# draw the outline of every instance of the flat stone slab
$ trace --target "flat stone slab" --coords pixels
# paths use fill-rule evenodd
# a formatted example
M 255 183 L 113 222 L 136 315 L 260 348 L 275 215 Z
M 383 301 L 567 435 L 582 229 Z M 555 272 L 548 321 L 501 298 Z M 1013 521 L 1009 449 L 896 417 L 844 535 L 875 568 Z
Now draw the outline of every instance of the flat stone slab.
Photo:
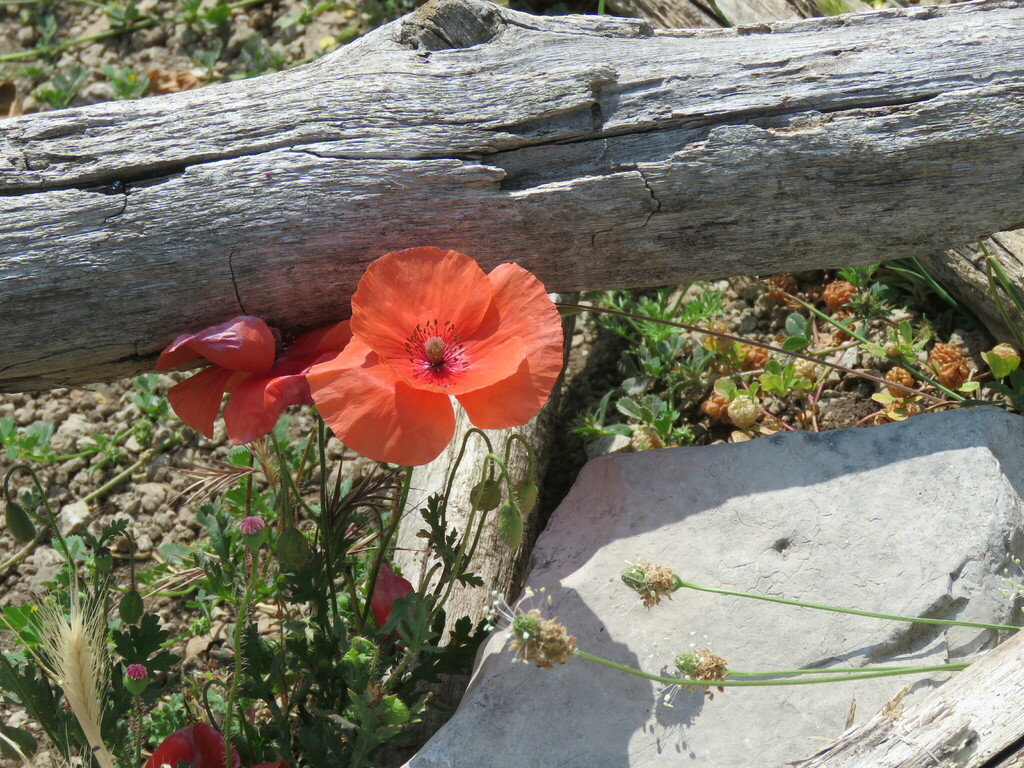
M 564 622 L 582 650 L 655 673 L 670 674 L 676 653 L 708 647 L 738 670 L 937 664 L 970 659 L 998 643 L 994 631 L 897 623 L 686 590 L 648 611 L 619 579 L 628 560 L 672 566 L 683 579 L 699 584 L 888 613 L 1019 625 L 1019 604 L 1003 595 L 1003 575 L 1012 555 L 1024 555 L 1024 419 L 989 407 L 919 416 L 895 425 L 820 433 L 787 433 L 740 444 L 674 449 L 601 458 L 588 463 L 538 542 L 528 584 L 548 596 L 526 605 Z M 407 764 L 411 768 L 692 766 L 770 768 L 808 757 L 844 733 L 852 710 L 854 723 L 869 718 L 907 684 L 907 700 L 940 684 L 946 675 L 900 677 L 822 685 L 725 689 L 711 700 L 696 692 L 673 690 L 578 659 L 548 671 L 514 661 L 499 630 L 482 649 L 469 689 L 455 717 Z

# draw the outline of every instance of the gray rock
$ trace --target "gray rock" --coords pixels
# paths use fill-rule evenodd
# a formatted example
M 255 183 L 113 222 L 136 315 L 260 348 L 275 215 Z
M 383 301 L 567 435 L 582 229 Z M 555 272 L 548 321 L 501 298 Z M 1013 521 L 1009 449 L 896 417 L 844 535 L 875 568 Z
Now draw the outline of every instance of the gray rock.
M 631 439 L 629 436 L 614 434 L 602 436 L 586 444 L 585 452 L 589 460 L 602 456 L 631 450 Z
M 989 408 L 927 415 L 883 427 L 820 433 L 787 433 L 740 444 L 677 449 L 604 457 L 588 464 L 538 542 L 528 585 L 545 589 L 552 605 L 535 598 L 532 605 L 565 624 L 582 650 L 658 674 L 670 674 L 675 654 L 706 646 L 740 670 L 939 664 L 967 659 L 997 643 L 994 631 L 897 623 L 686 590 L 648 611 L 619 580 L 624 563 L 641 559 L 673 567 L 683 579 L 699 584 L 889 613 L 997 623 L 1019 623 L 1019 607 L 1001 594 L 1001 576 L 1012 555 L 1023 555 L 1024 419 Z M 462 766 L 505 768 L 509 764 L 571 768 L 686 766 L 714 768 L 771 768 L 807 757 L 842 734 L 854 700 L 857 723 L 870 717 L 908 683 L 908 700 L 925 693 L 947 676 L 923 675 L 794 687 L 728 688 L 711 700 L 695 692 L 672 690 L 577 658 L 548 671 L 513 661 L 500 630 L 482 648 L 470 687 L 455 717 L 407 764 L 411 768 Z
M 61 507 L 58 517 L 58 521 L 62 533 L 66 535 L 74 531 L 81 526 L 85 525 L 90 519 L 92 515 L 88 502 L 83 501 L 75 501 Z
M 143 513 L 150 514 L 156 513 L 167 500 L 170 490 L 167 486 L 161 483 L 152 482 L 138 484 L 135 489 L 137 497 L 140 499 L 141 509 Z
M 94 433 L 98 425 L 91 423 L 84 415 L 77 413 L 72 413 L 65 418 L 55 431 L 50 444 L 54 451 L 59 454 L 70 454 L 75 452 L 80 439 Z

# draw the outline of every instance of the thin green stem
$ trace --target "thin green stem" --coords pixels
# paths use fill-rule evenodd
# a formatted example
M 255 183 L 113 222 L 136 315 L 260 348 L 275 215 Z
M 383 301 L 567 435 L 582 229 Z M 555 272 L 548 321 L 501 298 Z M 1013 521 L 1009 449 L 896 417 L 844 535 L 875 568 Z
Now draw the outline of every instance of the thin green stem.
M 738 597 L 743 597 L 781 604 L 893 621 L 946 626 L 960 626 L 997 631 L 1017 632 L 1019 627 L 1006 625 L 904 616 L 880 613 L 832 606 L 727 589 L 707 587 L 684 581 L 676 576 L 677 588 L 687 588 L 699 591 Z
M 226 766 L 232 766 L 232 726 L 233 712 L 237 693 L 244 666 L 244 657 L 242 651 L 242 638 L 248 620 L 250 604 L 254 590 L 257 569 L 254 565 L 249 574 L 237 615 L 235 629 L 233 636 L 234 668 L 227 699 L 223 727 L 225 740 Z M 252 555 L 255 559 L 259 556 L 258 551 Z
M 842 682 L 900 675 L 921 674 L 950 671 L 950 667 L 962 668 L 963 665 L 943 665 L 895 668 L 886 671 L 864 672 L 853 672 L 847 675 L 828 675 L 820 677 L 798 677 L 794 679 L 776 680 L 705 680 L 657 675 L 640 670 L 599 657 L 577 649 L 574 654 L 580 658 L 620 671 L 667 685 L 710 687 L 708 688 L 729 687 L 781 686 Z
M 384 561 L 392 538 L 401 520 L 402 514 L 408 499 L 413 471 L 412 467 L 406 467 L 403 482 L 399 496 L 387 526 L 382 532 L 381 537 L 371 571 L 367 586 L 366 601 L 361 612 L 361 620 L 364 625 L 368 619 L 371 608 L 371 601 L 381 567 Z
M 851 327 L 842 324 L 803 300 L 787 293 L 788 297 L 794 301 L 799 303 L 810 312 L 824 321 L 852 337 L 861 344 L 870 344 L 871 342 Z M 915 367 L 907 364 L 903 361 L 899 361 L 905 368 L 917 378 L 927 382 L 939 390 L 951 397 L 958 402 L 962 402 L 966 398 L 943 385 Z M 850 371 L 855 375 L 872 380 L 890 387 L 891 382 L 859 372 Z M 912 394 L 924 395 L 935 401 L 942 402 L 940 399 L 917 390 L 913 390 L 899 385 L 901 389 L 905 389 Z
M 73 560 L 69 548 L 59 527 L 58 522 L 43 488 L 34 470 L 28 464 L 18 464 L 7 473 L 4 480 L 4 494 L 7 499 L 12 499 L 9 488 L 9 482 L 14 473 L 20 469 L 28 473 L 46 511 L 47 519 L 64 555 L 66 563 L 69 569 L 73 569 Z
M 902 674 L 905 667 L 895 666 L 868 666 L 870 667 L 846 668 L 825 668 L 746 672 L 729 669 L 727 674 L 731 677 L 751 678 L 756 677 L 785 677 L 817 674 L 821 675 L 830 674 L 837 675 L 856 674 L 872 672 L 892 672 L 896 674 Z M 968 661 L 941 665 L 936 665 L 936 669 L 940 671 L 961 671 L 971 665 Z
M 19 60 L 29 59 L 51 53 L 59 53 L 81 44 L 146 28 L 156 23 L 159 20 L 150 16 L 131 25 L 107 30 L 81 37 L 52 46 L 42 46 L 29 50 L 0 56 L 0 63 Z

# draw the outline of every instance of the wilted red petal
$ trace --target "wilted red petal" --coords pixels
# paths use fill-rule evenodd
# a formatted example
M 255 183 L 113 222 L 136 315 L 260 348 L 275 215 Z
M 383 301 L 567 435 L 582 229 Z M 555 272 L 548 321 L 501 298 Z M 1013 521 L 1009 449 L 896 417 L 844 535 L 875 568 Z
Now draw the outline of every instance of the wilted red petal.
M 195 768 L 224 768 L 226 753 L 224 740 L 220 733 L 205 723 L 199 723 L 178 730 L 167 737 L 157 748 L 146 763 L 144 768 L 160 768 L 166 764 L 173 768 L 181 761 L 189 762 Z M 236 750 L 232 752 L 232 764 L 234 768 L 240 768 L 240 759 Z
M 312 364 L 324 357 L 337 355 L 351 339 L 348 321 L 316 329 L 296 337 L 285 354 L 281 357 L 267 376 L 249 376 L 234 389 L 224 410 L 224 420 L 228 438 L 236 445 L 248 443 L 270 432 L 283 412 L 290 405 L 313 405 L 305 375 Z
M 157 360 L 156 370 L 164 370 L 175 367 L 201 356 L 214 364 L 236 371 L 263 373 L 269 371 L 274 362 L 275 344 L 273 333 L 263 320 L 252 316 L 239 316 L 194 334 L 184 334 L 177 337 L 164 351 Z
M 291 405 L 312 404 L 304 374 L 273 377 L 249 376 L 236 387 L 229 399 L 223 415 L 227 435 L 231 442 L 237 445 L 249 443 L 270 432 L 285 409 Z
M 514 264 L 501 264 L 488 275 L 494 285 L 495 304 L 500 312 L 502 329 L 515 329 L 524 345 L 524 360 L 513 375 L 490 386 L 456 396 L 473 424 L 484 429 L 498 429 L 523 425 L 546 403 L 561 371 L 563 363 L 563 336 L 561 322 L 557 309 L 548 297 L 543 284 L 528 271 Z
M 214 422 L 220 410 L 222 396 L 235 377 L 248 375 L 217 366 L 211 366 L 168 389 L 167 397 L 174 411 L 184 423 L 209 438 L 213 436 Z
M 347 345 L 352 336 L 350 322 L 346 320 L 318 328 L 299 335 L 290 343 L 287 351 L 277 362 L 272 373 L 276 375 L 300 373 L 316 362 L 325 355 L 335 356 Z
M 332 360 L 313 366 L 307 376 L 312 396 L 320 415 L 344 445 L 371 459 L 405 465 L 426 464 L 441 453 L 454 434 L 455 418 L 449 398 L 445 395 L 414 389 L 401 380 L 367 345 L 355 337 L 342 353 Z
M 389 362 L 408 359 L 406 342 L 417 326 L 436 321 L 440 324 L 451 321 L 459 333 L 466 337 L 476 334 L 490 308 L 492 284 L 473 259 L 455 251 L 444 251 L 430 246 L 389 253 L 370 263 L 352 299 L 352 333 Z
M 383 627 L 390 615 L 393 601 L 398 598 L 403 597 L 414 589 L 412 584 L 407 580 L 395 574 L 385 562 L 379 570 L 370 603 L 378 627 Z

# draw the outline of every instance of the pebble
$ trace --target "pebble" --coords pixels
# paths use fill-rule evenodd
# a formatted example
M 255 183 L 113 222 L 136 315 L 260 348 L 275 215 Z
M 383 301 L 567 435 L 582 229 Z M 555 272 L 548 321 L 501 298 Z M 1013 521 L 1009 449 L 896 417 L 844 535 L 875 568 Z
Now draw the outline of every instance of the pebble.
M 142 512 L 146 514 L 154 514 L 165 504 L 168 498 L 170 490 L 165 484 L 156 482 L 149 482 L 139 484 L 135 486 L 135 493 L 139 499 Z
M 63 534 L 66 535 L 72 532 L 77 528 L 85 524 L 89 521 L 93 514 L 88 503 L 80 500 L 72 502 L 61 507 L 58 518 L 58 523 Z
M 66 454 L 75 452 L 81 439 L 95 432 L 95 425 L 88 420 L 85 416 L 79 413 L 73 413 L 64 418 L 56 430 L 51 440 L 51 446 L 57 454 Z M 77 469 L 69 469 L 65 464 L 64 468 L 70 471 L 77 471 Z

